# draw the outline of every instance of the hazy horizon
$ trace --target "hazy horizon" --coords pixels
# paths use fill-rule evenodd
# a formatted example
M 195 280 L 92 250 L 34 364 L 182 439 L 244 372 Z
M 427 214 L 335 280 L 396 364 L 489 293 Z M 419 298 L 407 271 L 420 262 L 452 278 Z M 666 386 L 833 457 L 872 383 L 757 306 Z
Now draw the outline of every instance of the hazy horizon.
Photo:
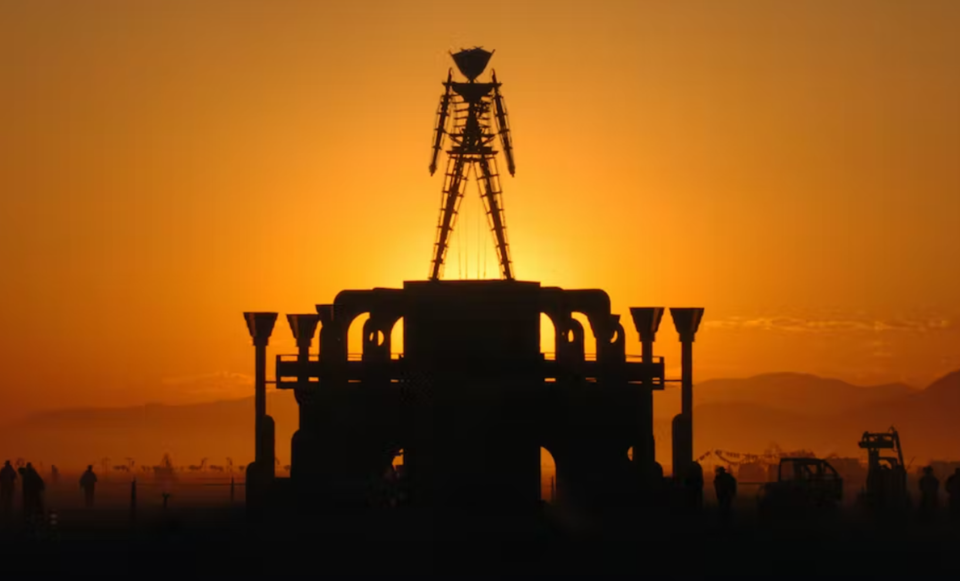
M 197 400 L 189 401 L 165 401 L 158 399 L 129 404 L 105 405 L 88 405 L 61 407 L 50 407 L 30 413 L 0 418 L 0 426 L 14 423 L 37 415 L 54 414 L 59 412 L 93 410 L 115 410 L 149 406 L 192 406 L 250 399 L 254 397 L 253 389 L 254 381 L 253 375 L 233 374 L 213 374 L 191 378 L 178 378 L 182 384 L 195 382 L 201 387 L 192 393 L 198 394 Z M 731 381 L 743 381 L 774 376 L 784 376 L 809 377 L 821 380 L 837 380 L 856 387 L 871 388 L 897 384 L 906 386 L 916 391 L 925 390 L 929 385 L 915 385 L 902 382 L 876 383 L 855 383 L 836 378 L 807 373 L 788 371 L 778 371 L 738 377 L 718 377 L 697 380 L 694 386 L 709 383 Z M 293 397 L 292 392 L 287 392 L 268 386 L 268 396 Z M 668 386 L 665 390 L 679 397 L 679 386 Z M 664 408 L 663 395 L 654 396 L 661 400 L 659 408 Z M 209 397 L 203 398 L 203 393 L 210 393 Z M 228 393 L 226 385 L 232 385 Z M 663 411 L 663 415 L 675 413 Z M 935 379 L 940 379 L 950 373 Z M 215 385 L 211 387 L 208 381 Z

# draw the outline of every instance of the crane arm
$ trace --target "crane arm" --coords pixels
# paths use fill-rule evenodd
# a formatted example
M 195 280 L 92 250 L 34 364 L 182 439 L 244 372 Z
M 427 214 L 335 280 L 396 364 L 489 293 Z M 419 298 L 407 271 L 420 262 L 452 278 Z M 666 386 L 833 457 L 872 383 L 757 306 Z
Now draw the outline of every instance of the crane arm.
M 452 77 L 452 69 L 448 71 L 448 77 L 445 83 L 446 90 L 441 99 L 437 115 L 437 119 L 435 131 L 435 137 L 431 161 L 429 169 L 431 177 L 437 169 L 437 160 L 443 144 L 443 139 L 446 132 L 445 130 L 447 122 L 451 97 Z
M 495 106 L 496 110 L 496 118 L 503 151 L 505 156 L 509 172 L 511 176 L 515 176 L 515 165 L 513 153 L 512 141 L 509 128 L 506 109 L 503 98 L 499 90 L 499 84 L 496 77 L 495 71 L 492 71 L 492 76 Z

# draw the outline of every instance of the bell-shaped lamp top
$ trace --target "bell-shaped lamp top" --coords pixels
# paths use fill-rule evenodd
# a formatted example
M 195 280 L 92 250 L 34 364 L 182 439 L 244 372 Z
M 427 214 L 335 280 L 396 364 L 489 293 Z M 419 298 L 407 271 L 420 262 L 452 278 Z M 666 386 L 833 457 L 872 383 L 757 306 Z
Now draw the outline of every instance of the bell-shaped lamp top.
M 630 309 L 635 327 L 640 336 L 641 342 L 654 342 L 665 310 L 663 307 L 636 307 Z
M 464 49 L 456 53 L 450 53 L 458 69 L 468 80 L 472 82 L 483 73 L 493 54 L 479 47 L 469 49 Z
M 244 315 L 250 335 L 253 340 L 255 345 L 260 344 L 266 345 L 272 333 L 278 314 L 274 312 L 246 312 Z
M 326 324 L 334 320 L 334 304 L 317 304 L 316 308 L 320 321 Z
M 675 327 L 680 336 L 680 340 L 686 342 L 693 342 L 701 321 L 704 310 L 703 308 L 670 308 Z
M 320 314 L 288 314 L 287 319 L 295 339 L 297 343 L 298 347 L 310 347 L 320 320 Z

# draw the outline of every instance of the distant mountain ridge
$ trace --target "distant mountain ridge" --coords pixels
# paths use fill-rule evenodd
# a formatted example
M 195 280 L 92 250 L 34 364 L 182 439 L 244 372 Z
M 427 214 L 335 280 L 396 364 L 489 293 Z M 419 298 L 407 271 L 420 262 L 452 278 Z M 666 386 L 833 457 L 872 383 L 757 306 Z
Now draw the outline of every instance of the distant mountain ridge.
M 741 379 L 714 379 L 697 383 L 694 387 L 694 405 L 735 402 L 760 405 L 792 413 L 815 415 L 825 415 L 857 409 L 877 403 L 889 401 L 916 393 L 920 390 L 902 383 L 895 383 L 872 386 L 858 386 L 836 379 L 822 378 L 814 375 L 797 373 L 769 373 Z M 655 395 L 655 400 L 661 409 L 678 410 L 680 403 L 680 389 L 674 388 Z
M 863 431 L 882 431 L 893 425 L 900 431 L 906 457 L 960 459 L 960 370 L 943 376 L 923 391 L 901 384 L 860 387 L 838 380 L 793 373 L 766 374 L 744 379 L 707 380 L 695 386 L 694 432 L 696 453 L 714 449 L 759 453 L 775 444 L 785 449 L 811 449 L 819 452 L 861 457 L 857 444 Z M 0 428 L 0 457 L 5 458 L 31 458 L 60 465 L 98 463 L 101 458 L 136 458 L 141 464 L 156 464 L 166 451 L 179 463 L 196 463 L 205 456 L 214 464 L 229 456 L 238 464 L 252 460 L 254 401 L 250 398 L 186 405 L 149 405 L 120 408 L 67 409 L 41 413 Z M 269 392 L 267 409 L 277 422 L 277 454 L 281 462 L 288 463 L 290 439 L 298 424 L 298 408 L 290 392 Z M 679 408 L 679 388 L 655 394 L 657 454 L 667 462 L 670 456 L 670 418 Z M 670 398 L 677 398 L 672 411 Z

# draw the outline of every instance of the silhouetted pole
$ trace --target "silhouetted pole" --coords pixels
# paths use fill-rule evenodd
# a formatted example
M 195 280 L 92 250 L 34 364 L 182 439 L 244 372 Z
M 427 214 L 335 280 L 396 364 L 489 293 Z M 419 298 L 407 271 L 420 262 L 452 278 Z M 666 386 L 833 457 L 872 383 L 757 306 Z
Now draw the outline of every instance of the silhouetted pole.
M 653 414 L 654 410 L 653 393 L 653 387 L 652 382 L 645 382 L 641 396 L 641 425 L 642 429 L 634 448 L 634 463 L 641 470 L 641 474 L 647 475 L 656 459 L 655 442 L 653 431 Z M 645 365 L 652 366 L 654 362 L 653 345 L 664 311 L 663 307 L 647 307 L 645 308 L 631 308 L 630 311 L 642 345 L 642 361 Z
M 310 387 L 309 382 L 309 359 L 312 342 L 321 319 L 320 314 L 315 313 L 311 314 L 295 314 L 287 315 L 288 322 L 298 347 L 298 382 L 295 393 L 302 414 L 304 410 L 305 398 Z M 311 440 L 307 432 L 303 431 L 301 426 L 294 434 L 291 445 L 291 457 L 290 478 L 298 478 L 303 471 L 305 461 L 309 462 L 309 458 L 312 457 Z
M 682 380 L 681 403 L 681 413 L 685 416 L 692 422 L 692 409 L 693 405 L 692 392 L 692 346 L 693 338 L 682 341 L 681 366 L 682 364 L 681 376 Z
M 680 339 L 682 348 L 681 361 L 681 413 L 673 419 L 673 470 L 675 476 L 682 475 L 687 471 L 693 462 L 693 420 L 692 415 L 693 399 L 692 390 L 693 386 L 692 375 L 692 345 L 704 311 L 702 308 L 671 308 L 670 312 Z
M 230 500 L 231 504 L 233 504 L 235 500 L 235 478 L 231 476 L 230 489 Z
M 136 478 L 134 478 L 131 483 L 130 494 L 130 499 L 131 521 L 134 525 L 136 523 L 137 511 L 137 485 Z
M 274 427 L 272 418 L 266 414 L 266 351 L 278 314 L 271 312 L 248 312 L 244 315 L 255 349 L 255 461 L 247 468 L 247 483 L 248 499 L 262 491 L 261 487 L 275 477 L 275 462 Z

